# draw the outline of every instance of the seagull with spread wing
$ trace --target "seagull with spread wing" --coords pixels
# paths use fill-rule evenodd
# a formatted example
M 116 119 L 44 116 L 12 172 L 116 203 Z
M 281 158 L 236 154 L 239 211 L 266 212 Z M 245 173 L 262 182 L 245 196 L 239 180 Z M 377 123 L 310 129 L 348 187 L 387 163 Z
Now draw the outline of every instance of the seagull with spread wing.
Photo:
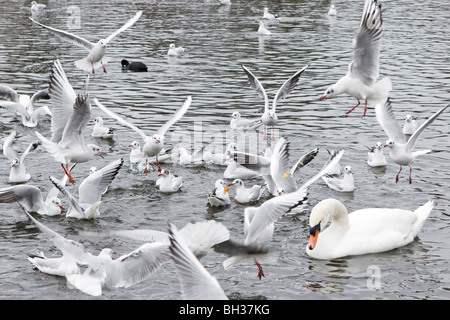
M 95 70 L 101 66 L 103 67 L 103 70 L 106 74 L 106 69 L 104 65 L 111 59 L 105 56 L 108 44 L 120 33 L 132 26 L 142 15 L 142 11 L 139 11 L 120 28 L 111 34 L 107 38 L 101 39 L 96 43 L 93 43 L 81 37 L 68 32 L 56 29 L 42 24 L 30 17 L 33 22 L 43 27 L 61 38 L 74 44 L 84 48 L 90 52 L 85 58 L 75 61 L 75 65 L 80 69 L 89 72 L 95 73 Z

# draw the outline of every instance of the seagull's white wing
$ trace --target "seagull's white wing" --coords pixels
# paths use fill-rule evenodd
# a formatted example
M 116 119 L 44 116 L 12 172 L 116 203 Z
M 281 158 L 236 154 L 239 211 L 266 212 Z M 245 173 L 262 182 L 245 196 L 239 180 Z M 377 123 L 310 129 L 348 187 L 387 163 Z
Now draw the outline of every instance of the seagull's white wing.
M 376 81 L 379 75 L 379 60 L 381 47 L 382 27 L 382 19 L 381 4 L 377 4 L 377 0 L 366 0 L 359 29 L 356 38 L 353 56 L 353 60 L 350 66 L 349 70 L 352 76 L 360 79 L 364 83 L 369 86 L 373 85 Z
M 298 169 L 303 167 L 313 160 L 317 155 L 319 151 L 319 149 L 317 148 L 315 148 L 302 156 L 292 167 L 290 171 L 290 172 L 293 176 L 294 174 Z
M 37 187 L 30 185 L 22 184 L 17 186 L 8 187 L 0 189 L 0 203 L 10 203 L 19 202 L 27 210 L 31 212 L 38 212 L 42 210 L 45 211 L 44 205 L 40 189 Z
M 286 98 L 292 91 L 297 84 L 300 77 L 303 72 L 304 71 L 308 68 L 307 64 L 305 67 L 298 71 L 285 82 L 280 88 L 277 92 L 273 101 L 273 104 L 272 109 L 274 113 L 276 110 L 276 106 L 279 100 Z
M 30 103 L 33 104 L 38 101 L 41 100 L 46 99 L 50 99 L 50 98 L 49 94 L 48 89 L 42 89 L 44 90 L 40 90 L 34 94 L 33 95 L 31 98 Z
M 399 143 L 406 143 L 405 135 L 404 135 L 401 127 L 396 120 L 392 109 L 391 102 L 388 97 L 384 102 L 379 103 L 375 106 L 376 118 L 378 122 L 389 138 Z
M 257 92 L 260 96 L 264 98 L 265 107 L 264 111 L 267 112 L 269 109 L 269 100 L 266 92 L 264 88 L 261 83 L 256 76 L 254 76 L 252 72 L 249 70 L 243 65 L 241 65 L 248 78 L 250 84 Z
M 414 148 L 417 141 L 417 140 L 422 133 L 438 116 L 450 106 L 450 104 L 447 104 L 446 106 L 442 108 L 432 116 L 429 118 L 418 128 L 416 130 L 407 141 L 407 150 L 412 151 Z
M 307 189 L 301 188 L 294 192 L 288 193 L 278 197 L 275 197 L 265 202 L 258 208 L 256 213 L 251 221 L 247 232 L 247 236 L 245 241 L 246 245 L 250 245 L 257 241 L 260 232 L 276 221 L 291 210 L 300 205 L 304 204 L 307 199 Z
M 56 60 L 50 76 L 49 93 L 52 105 L 52 115 L 51 126 L 52 136 L 51 140 L 56 143 L 60 141 L 67 122 L 73 111 L 73 107 L 77 96 L 74 90 L 70 84 L 59 60 Z
M 23 164 L 25 159 L 29 152 L 34 150 L 38 147 L 40 143 L 38 142 L 32 142 L 22 154 L 20 158 L 20 163 Z
M 141 16 L 142 15 L 142 11 L 139 11 L 129 20 L 120 28 L 114 32 L 105 39 L 105 42 L 108 43 L 115 37 L 120 33 L 122 32 L 133 25 Z
M 72 207 L 73 206 L 78 212 L 83 213 L 84 213 L 84 209 L 82 208 L 77 200 L 55 177 L 51 176 L 50 179 L 53 184 L 61 193 L 67 197 Z
M 13 147 L 14 142 L 16 137 L 16 132 L 17 131 L 13 130 L 4 141 L 3 146 L 3 153 L 8 159 L 8 160 L 12 161 L 16 159 L 19 159 L 19 157 L 16 151 Z
M 316 175 L 311 178 L 300 187 L 300 189 L 305 189 L 307 188 L 313 183 L 321 177 L 324 176 L 327 171 L 332 167 L 338 163 L 343 156 L 344 154 L 344 150 L 341 150 L 337 153 L 336 153 L 332 160 L 327 163 Z
M 180 281 L 180 286 L 183 300 L 226 300 L 228 299 L 216 278 L 213 277 L 203 266 L 184 242 L 183 238 L 179 233 L 177 229 L 173 224 L 169 224 L 169 231 L 171 244 L 170 247 L 171 256 L 174 263 L 177 274 Z
M 84 132 L 89 121 L 91 117 L 91 107 L 88 94 L 84 95 L 79 94 L 77 97 L 73 106 L 73 110 L 72 114 L 68 119 L 61 138 L 59 145 L 64 148 L 69 148 L 79 146 L 83 146 L 84 144 L 83 132 Z
M 109 231 L 109 234 L 115 236 L 126 238 L 136 241 L 143 242 L 161 242 L 170 243 L 169 238 L 169 233 L 156 230 L 144 229 L 137 229 L 135 230 L 113 230 Z
M 33 19 L 33 18 L 29 17 L 33 22 L 45 28 L 59 37 L 64 40 L 76 45 L 84 48 L 88 50 L 89 51 L 96 45 L 87 40 L 79 36 L 77 36 L 68 32 L 53 28 L 42 24 Z
M 132 129 L 138 133 L 142 138 L 145 142 L 147 138 L 148 138 L 146 134 L 140 129 L 131 123 L 127 121 L 121 117 L 117 114 L 107 108 L 101 103 L 99 102 L 97 98 L 93 98 L 93 100 L 100 109 L 104 112 L 111 117 L 115 119 L 120 123 Z
M 270 172 L 273 179 L 278 186 L 284 189 L 285 192 L 289 193 L 297 190 L 297 185 L 290 171 L 289 160 L 289 143 L 285 138 L 281 137 L 278 141 L 274 149 L 270 166 Z
M 170 127 L 180 119 L 182 118 L 185 113 L 186 113 L 190 106 L 192 101 L 192 97 L 188 96 L 182 105 L 168 121 L 158 130 L 158 134 L 162 137 Z
M 7 100 L 18 103 L 20 102 L 19 96 L 17 92 L 15 90 L 8 86 L 4 85 L 0 85 L 0 95 L 1 97 L 5 97 Z
M 171 261 L 168 243 L 153 242 L 155 243 L 146 243 L 130 253 L 122 256 L 117 259 L 112 261 L 106 265 L 106 274 L 107 272 L 106 285 L 114 287 L 129 287 L 138 283 L 144 280 L 158 269 L 162 264 Z
M 100 201 L 103 194 L 108 187 L 115 178 L 121 168 L 123 164 L 123 159 L 119 159 L 107 165 L 86 177 L 80 185 L 79 188 L 79 202 L 82 203 L 94 204 L 96 202 Z
M 36 108 L 31 115 L 30 118 L 32 121 L 36 121 L 40 116 L 47 115 L 52 116 L 51 110 L 47 107 L 49 106 L 41 106 L 43 107 Z

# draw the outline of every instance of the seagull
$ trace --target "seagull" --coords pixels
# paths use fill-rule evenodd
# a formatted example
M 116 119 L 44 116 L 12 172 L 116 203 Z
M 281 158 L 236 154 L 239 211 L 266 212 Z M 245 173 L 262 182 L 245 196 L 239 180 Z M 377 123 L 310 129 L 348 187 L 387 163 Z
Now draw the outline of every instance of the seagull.
M 385 146 L 390 148 L 390 157 L 396 164 L 400 165 L 400 169 L 396 177 L 396 184 L 399 179 L 399 175 L 402 170 L 402 166 L 410 166 L 409 181 L 410 185 L 412 182 L 411 173 L 412 175 L 412 164 L 416 159 L 416 158 L 432 151 L 428 149 L 424 150 L 413 151 L 420 136 L 427 127 L 443 112 L 450 106 L 449 104 L 442 108 L 429 118 L 406 140 L 401 127 L 396 120 L 393 112 L 390 99 L 388 97 L 384 102 L 377 104 L 375 108 L 377 120 L 385 132 L 389 139 L 386 141 Z
M 62 205 L 61 201 L 58 197 L 59 193 L 58 189 L 54 187 L 48 192 L 46 198 L 44 199 L 41 191 L 38 187 L 26 184 L 13 186 L 0 189 L 0 203 L 12 203 L 17 202 L 30 212 L 35 212 L 41 215 L 52 216 L 60 215 L 64 208 Z M 65 174 L 60 181 L 60 184 L 65 185 L 67 178 Z
M 100 39 L 97 43 L 93 43 L 81 37 L 68 32 L 56 29 L 42 24 L 30 17 L 33 22 L 45 28 L 62 39 L 84 48 L 90 52 L 85 58 L 75 61 L 75 65 L 80 69 L 86 72 L 92 71 L 93 75 L 96 69 L 102 66 L 105 73 L 106 73 L 106 69 L 104 65 L 111 59 L 105 56 L 108 44 L 120 33 L 132 26 L 142 15 L 142 11 L 139 11 L 120 28 L 104 39 Z
M 365 101 L 364 117 L 366 113 L 368 100 L 377 102 L 386 98 L 388 93 L 392 88 L 391 80 L 387 77 L 377 82 L 379 75 L 379 62 L 381 45 L 382 29 L 382 19 L 381 4 L 378 4 L 377 0 L 366 0 L 359 29 L 357 34 L 353 54 L 353 60 L 349 65 L 347 74 L 334 84 L 328 88 L 319 100 L 334 97 L 344 92 L 358 100 L 358 104 L 346 113 L 347 115 L 360 105 L 360 99 Z
M 26 209 L 22 207 L 28 217 L 55 245 L 67 259 L 75 260 L 77 264 L 87 266 L 83 273 L 69 273 L 65 275 L 69 284 L 86 294 L 93 296 L 100 296 L 102 293 L 102 287 L 105 286 L 113 288 L 124 287 L 129 287 L 143 281 L 163 264 L 171 260 L 167 248 L 167 244 L 158 242 L 152 243 L 146 243 L 129 253 L 121 256 L 116 259 L 111 258 L 114 251 L 109 248 L 105 248 L 96 256 L 87 251 L 81 243 L 66 238 L 47 227 L 41 223 L 28 213 Z
M 170 243 L 171 241 L 170 250 L 172 259 L 175 265 L 175 269 L 179 279 L 182 296 L 184 300 L 228 300 L 228 299 L 216 278 L 213 277 L 202 265 L 185 242 L 183 237 L 174 225 L 170 223 L 169 224 Z
M 238 163 L 234 158 L 230 157 L 227 167 L 224 172 L 223 177 L 226 179 L 251 179 L 257 177 L 261 175 L 260 173 L 247 168 L 244 166 Z
M 365 146 L 369 149 L 368 155 L 367 162 L 370 167 L 377 167 L 386 166 L 387 162 L 383 152 L 384 148 L 384 144 L 380 142 L 377 142 L 375 147 L 369 147 Z
M 259 27 L 257 33 L 260 35 L 270 35 L 273 33 L 271 32 L 266 28 L 264 23 L 263 21 L 259 21 Z
M 229 191 L 229 185 L 226 184 L 222 179 L 218 179 L 215 183 L 215 188 L 208 195 L 208 203 L 213 207 L 217 207 L 226 206 L 231 204 L 228 191 Z
M 329 187 L 334 190 L 341 192 L 353 192 L 355 189 L 354 179 L 352 170 L 351 166 L 345 166 L 344 169 L 344 174 L 342 179 L 336 177 L 330 176 L 323 176 L 322 178 L 328 186 Z
M 44 4 L 39 4 L 35 1 L 32 1 L 31 6 L 31 11 L 34 12 L 40 11 L 44 9 L 47 6 Z
M 20 95 L 13 89 L 8 86 L 4 85 L 0 85 L 0 96 L 4 96 L 9 100 L 5 101 L 0 101 L 0 106 L 14 112 L 21 117 L 23 125 L 27 127 L 36 127 L 38 123 L 38 118 L 42 116 L 48 115 L 52 115 L 50 110 L 48 106 L 44 106 L 34 109 L 34 104 L 39 101 L 45 99 L 49 99 L 48 90 L 46 89 L 37 91 L 30 99 L 30 96 L 22 94 Z
M 192 154 L 189 153 L 186 148 L 180 146 L 179 151 L 179 162 L 181 166 L 198 165 L 203 164 L 203 154 L 204 148 L 201 148 L 197 151 Z
M 260 125 L 261 127 L 262 123 L 260 119 L 256 120 L 243 119 L 239 111 L 234 111 L 230 117 L 232 118 L 230 122 L 230 128 L 233 130 L 242 130 L 244 131 L 257 129 Z
M 123 159 L 119 159 L 89 174 L 80 185 L 78 189 L 78 200 L 58 181 L 54 177 L 50 177 L 50 180 L 59 191 L 67 197 L 70 202 L 70 207 L 66 214 L 66 217 L 71 217 L 79 219 L 92 219 L 97 217 L 100 215 L 99 208 L 103 194 L 104 194 L 109 186 L 115 178 L 124 163 Z
M 136 169 L 140 171 L 143 171 L 145 167 L 145 159 L 142 153 L 140 143 L 137 141 L 133 141 L 129 146 L 131 149 L 129 157 L 130 161 L 130 167 L 133 171 Z
M 241 65 L 247 76 L 251 86 L 255 89 L 260 96 L 264 98 L 265 107 L 264 108 L 264 113 L 261 118 L 262 123 L 265 125 L 265 129 L 268 126 L 272 126 L 272 130 L 276 124 L 278 120 L 276 113 L 276 106 L 279 100 L 284 99 L 289 95 L 297 84 L 301 74 L 308 68 L 308 65 L 298 71 L 287 80 L 285 82 L 279 89 L 276 94 L 272 102 L 272 109 L 269 109 L 269 100 L 265 90 L 261 83 L 255 75 L 247 68 L 243 65 Z M 272 131 L 272 140 L 274 140 L 274 135 Z M 267 138 L 266 133 L 264 137 L 265 141 Z
M 224 270 L 228 270 L 234 265 L 240 261 L 250 256 L 254 255 L 254 262 L 258 268 L 258 278 L 265 276 L 262 268 L 257 259 L 257 255 L 268 253 L 266 246 L 273 236 L 275 222 L 284 215 L 293 209 L 304 204 L 307 199 L 307 188 L 300 188 L 300 190 L 277 197 L 272 198 L 266 201 L 260 207 L 247 207 L 244 211 L 244 233 L 245 239 L 242 245 L 234 240 L 227 241 L 226 244 L 230 246 L 234 250 L 228 251 L 225 243 L 214 246 L 214 250 L 221 253 L 231 254 L 231 257 L 223 262 Z
M 404 124 L 402 130 L 405 136 L 407 135 L 411 135 L 416 131 L 418 127 L 418 123 L 416 122 L 416 118 L 408 114 L 409 115 L 406 115 Z
M 181 188 L 183 184 L 182 181 L 182 177 L 171 174 L 169 170 L 165 169 L 162 169 L 161 173 L 159 174 L 160 178 L 157 179 L 156 184 L 159 188 L 159 191 L 165 193 L 170 193 L 177 192 Z
M 267 20 L 277 19 L 278 17 L 278 15 L 274 14 L 276 15 L 269 13 L 267 6 L 266 8 L 265 6 L 263 14 L 263 19 L 269 19 Z
M 246 188 L 244 182 L 240 179 L 235 179 L 231 184 L 231 185 L 236 187 L 236 193 L 235 200 L 240 203 L 248 203 L 258 201 L 264 192 L 266 187 L 258 185 L 254 185 L 250 188 Z
M 108 127 L 104 125 L 104 121 L 101 116 L 97 116 L 89 123 L 94 123 L 94 126 L 91 135 L 92 137 L 96 138 L 111 139 L 113 136 L 113 129 Z
M 329 9 L 328 14 L 330 16 L 336 16 L 337 14 L 337 12 L 334 5 L 332 4 Z
M 94 101 L 100 109 L 110 116 L 114 118 L 123 125 L 127 126 L 132 129 L 139 134 L 144 142 L 144 145 L 142 149 L 143 154 L 146 159 L 146 165 L 144 171 L 145 174 L 148 173 L 147 165 L 149 157 L 156 157 L 156 161 L 158 166 L 158 171 L 161 172 L 161 168 L 158 159 L 158 155 L 162 149 L 164 145 L 164 136 L 167 130 L 175 123 L 182 118 L 190 106 L 192 101 L 192 97 L 188 96 L 181 106 L 174 114 L 156 133 L 151 136 L 147 136 L 143 131 L 131 123 L 110 110 L 98 101 L 98 99 L 94 98 Z
M 20 158 L 13 146 L 17 135 L 14 129 L 4 141 L 3 146 L 3 154 L 7 157 L 11 164 L 10 174 L 8 180 L 11 183 L 24 183 L 30 180 L 31 176 L 27 171 L 24 161 L 29 152 L 35 150 L 39 146 L 39 142 L 32 142 L 22 154 Z
M 122 70 L 126 70 L 136 72 L 147 72 L 148 70 L 147 66 L 144 63 L 140 62 L 131 62 L 131 64 L 128 60 L 124 59 L 121 62 Z
M 69 178 L 69 182 L 74 184 L 75 182 L 68 168 L 69 163 L 82 163 L 91 160 L 97 155 L 103 158 L 103 153 L 97 145 L 93 144 L 85 144 L 83 134 L 91 116 L 91 106 L 87 89 L 89 76 L 86 77 L 86 81 L 84 93 L 77 96 L 69 82 L 59 60 L 56 60 L 50 76 L 49 94 L 53 106 L 52 113 L 52 124 L 51 126 L 52 136 L 50 140 L 44 137 L 37 131 L 34 132 L 41 142 L 44 148 L 55 160 L 60 162 L 62 167 Z
M 169 46 L 169 48 L 167 54 L 169 56 L 181 56 L 184 52 L 186 50 L 182 47 L 176 47 L 174 43 L 171 43 Z

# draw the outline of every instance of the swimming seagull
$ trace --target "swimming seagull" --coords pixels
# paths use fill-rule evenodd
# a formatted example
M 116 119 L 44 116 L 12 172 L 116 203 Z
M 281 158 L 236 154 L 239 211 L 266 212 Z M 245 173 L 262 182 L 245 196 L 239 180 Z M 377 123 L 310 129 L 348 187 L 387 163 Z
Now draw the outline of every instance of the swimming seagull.
M 93 144 L 85 144 L 83 134 L 91 116 L 91 105 L 89 99 L 89 95 L 87 91 L 89 76 L 86 77 L 84 93 L 77 96 L 69 82 L 59 60 L 56 60 L 50 76 L 49 94 L 53 106 L 51 125 L 52 136 L 50 140 L 42 136 L 39 132 L 35 131 L 36 135 L 42 143 L 42 147 L 57 161 L 59 161 L 69 179 L 70 183 L 74 184 L 75 182 L 68 167 L 70 163 L 82 163 L 91 160 L 97 155 L 103 158 L 103 153 L 97 145 Z
M 352 192 L 356 189 L 355 188 L 353 173 L 351 166 L 345 166 L 344 169 L 343 179 L 337 177 L 329 176 L 323 176 L 322 178 L 328 186 L 329 187 L 334 190 L 341 192 Z
M 359 29 L 356 38 L 353 54 L 353 60 L 349 65 L 347 74 L 326 90 L 319 100 L 334 97 L 344 92 L 358 100 L 358 104 L 346 113 L 347 115 L 360 105 L 360 99 L 365 101 L 364 117 L 366 113 L 368 101 L 373 101 L 377 103 L 381 100 L 386 98 L 388 93 L 392 88 L 391 80 L 387 77 L 377 82 L 379 75 L 379 62 L 381 46 L 382 30 L 382 19 L 381 4 L 378 4 L 377 0 L 366 0 Z
M 102 66 L 105 73 L 106 73 L 106 69 L 104 65 L 111 59 L 105 56 L 108 44 L 120 33 L 132 26 L 142 15 L 142 11 L 139 11 L 120 28 L 111 34 L 107 38 L 101 39 L 96 43 L 93 43 L 79 36 L 41 24 L 30 17 L 33 22 L 45 28 L 59 37 L 74 44 L 84 48 L 90 52 L 85 58 L 75 61 L 75 65 L 80 69 L 94 74 L 96 69 Z
M 170 223 L 169 224 L 170 251 L 180 283 L 180 287 L 183 299 L 188 300 L 228 300 L 228 299 L 216 278 L 213 277 L 204 267 L 199 261 L 185 242 L 183 237 L 174 225 Z
M 400 169 L 396 177 L 396 183 L 399 179 L 399 175 L 402 170 L 402 166 L 408 165 L 410 168 L 409 179 L 409 183 L 412 183 L 411 175 L 412 171 L 412 164 L 416 159 L 418 157 L 432 151 L 428 149 L 424 150 L 413 151 L 417 141 L 423 132 L 436 118 L 450 106 L 449 104 L 442 108 L 424 122 L 407 140 L 400 125 L 396 120 L 393 112 L 390 99 L 388 98 L 382 103 L 377 104 L 375 108 L 377 120 L 385 132 L 389 139 L 386 142 L 385 147 L 390 147 L 390 157 L 396 164 L 400 165 Z
M 70 207 L 66 214 L 66 217 L 71 217 L 81 219 L 91 219 L 100 216 L 99 207 L 101 203 L 101 198 L 117 175 L 123 164 L 123 159 L 118 159 L 100 169 L 93 172 L 86 177 L 80 185 L 78 189 L 78 200 L 58 181 L 53 177 L 49 178 L 56 188 L 70 200 Z
M 259 27 L 257 33 L 260 35 L 269 35 L 273 33 L 271 32 L 266 28 L 264 23 L 263 21 L 259 21 Z
M 36 12 L 39 11 L 43 10 L 46 6 L 45 4 L 39 4 L 35 1 L 32 1 L 31 6 L 31 10 Z
M 278 17 L 278 15 L 269 13 L 269 11 L 267 7 L 265 7 L 264 10 L 263 15 L 263 19 L 274 20 L 272 19 L 277 19 Z
M 411 135 L 417 130 L 418 126 L 418 124 L 416 120 L 412 115 L 408 114 L 409 115 L 406 115 L 402 130 L 405 135 Z
M 34 109 L 34 104 L 39 101 L 45 99 L 49 99 L 48 90 L 46 89 L 37 91 L 30 99 L 30 96 L 22 94 L 20 95 L 13 89 L 8 86 L 4 85 L 0 85 L 0 96 L 6 97 L 7 101 L 0 101 L 0 106 L 14 112 L 21 117 L 23 125 L 27 127 L 35 127 L 38 122 L 38 117 L 46 115 L 50 115 L 51 117 L 51 112 L 48 106 L 44 106 Z
M 183 186 L 182 177 L 180 176 L 173 175 L 170 171 L 166 169 L 162 169 L 161 173 L 159 174 L 160 178 L 157 179 L 156 184 L 159 188 L 159 191 L 165 193 L 171 193 L 176 192 Z
M 169 56 L 181 56 L 184 52 L 186 50 L 182 47 L 176 47 L 174 43 L 171 43 L 169 46 L 169 48 L 167 54 Z
M 215 188 L 209 193 L 207 197 L 208 199 L 208 203 L 213 207 L 217 207 L 226 206 L 231 204 L 228 191 L 229 191 L 229 186 L 232 184 L 228 185 L 221 179 L 218 179 L 215 183 Z
M 164 136 L 168 129 L 175 123 L 182 118 L 190 106 L 192 101 L 192 97 L 188 96 L 181 106 L 174 114 L 156 133 L 151 136 L 147 136 L 143 131 L 131 123 L 110 110 L 98 101 L 98 99 L 94 98 L 94 101 L 99 108 L 103 111 L 110 116 L 114 118 L 123 125 L 127 126 L 135 131 L 140 135 L 144 142 L 144 145 L 142 149 L 143 154 L 146 159 L 146 165 L 144 171 L 145 175 L 148 171 L 147 166 L 149 157 L 156 157 L 156 161 L 158 166 L 158 171 L 161 172 L 161 168 L 159 164 L 158 156 L 164 145 Z
M 264 113 L 261 118 L 261 120 L 265 127 L 265 133 L 267 126 L 272 126 L 272 141 L 275 138 L 273 134 L 273 128 L 276 124 L 278 120 L 276 113 L 276 106 L 279 100 L 286 98 L 292 91 L 297 84 L 301 74 L 308 68 L 308 65 L 298 71 L 287 80 L 285 82 L 279 89 L 276 94 L 272 102 L 272 109 L 269 109 L 269 100 L 265 90 L 261 83 L 255 75 L 247 68 L 244 65 L 240 65 L 243 69 L 247 76 L 251 86 L 255 89 L 260 96 L 264 98 Z M 266 133 L 263 139 L 267 139 Z
M 371 167 L 377 167 L 386 166 L 387 162 L 383 152 L 384 148 L 384 144 L 380 143 L 382 142 L 377 142 L 375 147 L 369 147 L 365 146 L 369 149 L 367 160 L 368 165 Z
M 90 123 L 94 123 L 94 126 L 92 131 L 91 134 L 92 137 L 96 138 L 111 139 L 113 136 L 113 129 L 108 127 L 104 124 L 104 120 L 100 116 L 96 116 Z
M 235 200 L 240 203 L 248 203 L 258 201 L 264 192 L 266 188 L 265 186 L 255 185 L 251 186 L 253 187 L 246 188 L 244 182 L 240 179 L 234 179 L 231 185 L 236 187 L 236 193 Z
M 22 207 L 25 213 L 28 217 L 54 244 L 62 253 L 66 260 L 70 259 L 74 261 L 78 264 L 87 267 L 83 272 L 75 273 L 72 272 L 65 275 L 69 284 L 86 294 L 99 297 L 102 293 L 102 287 L 105 286 L 113 288 L 124 287 L 126 288 L 141 282 L 158 269 L 163 264 L 170 261 L 170 256 L 167 248 L 167 244 L 158 242 L 150 243 L 146 243 L 129 253 L 121 256 L 116 259 L 111 258 L 114 251 L 109 248 L 103 248 L 98 255 L 94 255 L 87 251 L 81 243 L 66 238 L 47 227 L 41 223 L 28 213 L 26 209 Z
M 234 111 L 230 117 L 231 117 L 230 124 L 230 128 L 234 130 L 245 130 L 243 131 L 257 129 L 258 127 L 262 125 L 262 123 L 260 119 L 255 120 L 243 119 L 239 111 Z
M 337 12 L 334 5 L 332 4 L 329 9 L 328 14 L 330 16 L 336 16 L 337 14 Z
M 10 174 L 8 180 L 11 183 L 24 183 L 31 179 L 31 175 L 27 172 L 24 160 L 29 152 L 35 150 L 39 146 L 39 142 L 32 142 L 22 154 L 20 158 L 13 146 L 17 135 L 14 129 L 4 141 L 3 146 L 3 153 L 8 159 L 11 163 Z

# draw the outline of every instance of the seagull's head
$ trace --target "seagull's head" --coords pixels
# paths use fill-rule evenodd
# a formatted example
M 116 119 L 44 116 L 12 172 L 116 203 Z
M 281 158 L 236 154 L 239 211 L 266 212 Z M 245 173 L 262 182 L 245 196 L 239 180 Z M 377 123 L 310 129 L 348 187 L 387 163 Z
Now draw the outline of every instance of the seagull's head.
M 240 179 L 236 179 L 229 185 L 237 185 L 241 186 L 243 185 L 243 181 Z
M 157 144 L 162 144 L 163 142 L 163 137 L 158 134 L 154 134 L 151 139 L 152 139 L 153 142 Z
M 377 142 L 376 144 L 376 148 L 380 150 L 385 146 L 381 143 L 383 142 Z
M 395 141 L 392 139 L 388 139 L 386 142 L 384 147 L 393 147 L 395 145 Z
M 140 143 L 138 141 L 134 141 L 128 146 L 132 148 L 132 149 L 136 149 L 140 147 Z
M 352 167 L 350 166 L 345 166 L 344 170 L 345 170 L 346 173 L 350 174 L 354 173 L 352 171 Z
M 103 119 L 102 118 L 98 116 L 99 117 L 95 117 L 94 120 L 90 121 L 92 123 L 97 123 L 95 124 L 99 123 L 101 124 L 103 123 Z
M 56 197 L 52 197 L 50 201 L 51 205 L 56 206 L 54 207 L 61 209 L 59 210 L 64 210 L 64 207 L 63 207 L 60 199 Z
M 104 48 L 108 47 L 107 46 L 107 43 L 105 39 L 102 39 L 97 42 Z
M 15 159 L 11 161 L 11 168 L 12 168 L 16 167 L 20 165 L 20 161 L 19 159 Z
M 405 120 L 406 122 L 410 122 L 414 120 L 414 119 L 409 113 L 407 116 L 406 114 Z
M 237 119 L 241 118 L 241 114 L 237 111 L 236 111 L 232 113 L 231 118 L 236 119 Z
M 337 95 L 336 91 L 334 87 L 335 86 L 331 86 L 329 87 L 328 87 L 324 94 L 320 97 L 319 96 L 319 101 L 324 100 L 322 99 L 333 97 Z
M 87 146 L 90 151 L 94 154 L 99 156 L 103 159 L 105 154 L 106 156 L 106 152 L 101 151 L 100 147 L 94 144 L 88 144 Z
M 171 49 L 175 48 L 175 44 L 173 43 L 172 42 L 169 46 L 169 48 L 173 48 Z
M 166 177 L 168 176 L 170 172 L 166 169 L 162 169 L 161 173 L 157 176 L 161 176 Z
M 276 195 L 279 196 L 281 196 L 285 194 L 285 190 L 282 188 L 278 188 L 276 191 Z

